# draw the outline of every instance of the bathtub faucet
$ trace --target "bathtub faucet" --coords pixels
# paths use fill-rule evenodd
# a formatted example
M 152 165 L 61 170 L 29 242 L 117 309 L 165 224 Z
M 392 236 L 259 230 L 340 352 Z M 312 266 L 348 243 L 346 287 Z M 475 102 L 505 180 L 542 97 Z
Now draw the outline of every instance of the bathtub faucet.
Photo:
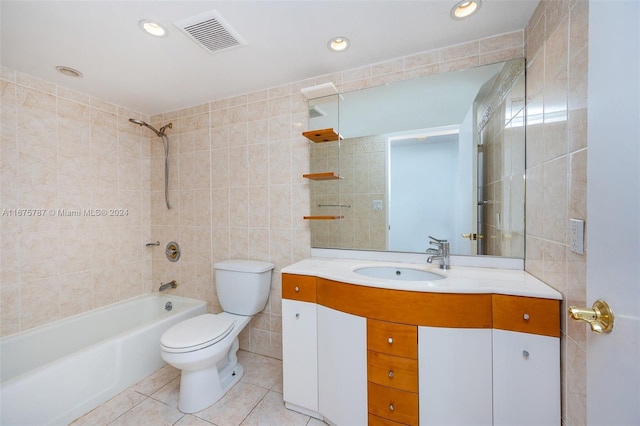
M 170 289 L 175 289 L 177 286 L 177 284 L 175 280 L 173 280 L 169 282 L 164 284 L 161 283 L 159 290 L 160 292 L 172 288 Z

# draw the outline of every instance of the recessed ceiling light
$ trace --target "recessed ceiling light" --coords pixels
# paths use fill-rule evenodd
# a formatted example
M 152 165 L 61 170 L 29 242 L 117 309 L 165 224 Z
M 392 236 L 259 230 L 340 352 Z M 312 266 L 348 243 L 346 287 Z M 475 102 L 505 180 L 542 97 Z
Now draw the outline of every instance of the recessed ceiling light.
M 481 5 L 481 0 L 462 0 L 457 3 L 452 9 L 450 15 L 453 19 L 457 20 L 466 18 L 471 15 L 477 12 Z
M 153 36 L 158 37 L 164 37 L 168 35 L 168 30 L 164 26 L 159 23 L 149 20 L 144 19 L 139 21 L 138 25 L 143 31 Z
M 65 75 L 70 77 L 79 78 L 83 77 L 83 74 L 79 71 L 75 69 L 69 67 L 63 66 L 56 66 L 56 70 Z
M 328 43 L 328 48 L 331 50 L 336 52 L 340 52 L 345 50 L 349 47 L 350 43 L 348 39 L 347 38 L 342 36 L 338 36 L 331 39 Z

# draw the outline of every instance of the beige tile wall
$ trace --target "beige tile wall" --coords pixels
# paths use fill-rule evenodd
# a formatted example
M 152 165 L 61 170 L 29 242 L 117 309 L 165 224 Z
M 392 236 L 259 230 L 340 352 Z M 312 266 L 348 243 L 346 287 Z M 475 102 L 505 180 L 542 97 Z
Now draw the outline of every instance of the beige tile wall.
M 567 320 L 566 307 L 572 305 L 586 306 L 586 255 L 575 254 L 568 249 L 567 231 L 569 218 L 586 219 L 587 100 L 588 0 L 542 1 L 526 28 L 527 86 L 527 190 L 526 207 L 527 211 L 526 270 L 561 292 L 564 296 L 561 346 L 562 350 L 562 393 L 563 423 L 570 425 L 586 425 L 586 328 Z
M 270 301 L 264 311 L 256 316 L 241 337 L 241 346 L 252 351 L 281 358 L 280 268 L 309 255 L 310 246 L 308 226 L 301 218 L 309 210 L 309 184 L 300 177 L 309 170 L 309 148 L 301 134 L 306 118 L 306 100 L 299 94 L 300 84 L 292 84 L 219 101 L 151 118 L 157 127 L 171 121 L 174 127 L 168 132 L 172 149 L 170 165 L 171 210 L 165 209 L 162 189 L 163 155 L 160 145 L 152 150 L 152 181 L 151 211 L 152 237 L 161 241 L 162 246 L 173 239 L 183 248 L 183 256 L 177 264 L 166 261 L 161 248 L 156 248 L 153 257 L 153 282 L 175 279 L 181 284 L 173 293 L 206 300 L 212 313 L 221 311 L 214 290 L 215 277 L 212 266 L 215 262 L 231 258 L 248 258 L 274 262 L 277 269 L 273 276 Z
M 311 220 L 311 243 L 312 247 L 343 248 L 373 250 L 386 250 L 386 220 L 387 216 L 386 201 L 386 139 L 382 134 L 364 137 L 352 138 L 338 142 L 310 144 L 310 172 L 315 173 L 334 171 L 340 175 L 340 180 L 310 182 L 311 194 L 311 215 L 327 215 L 344 216 L 341 220 Z M 383 200 L 383 210 L 372 211 L 373 200 Z M 318 205 L 338 205 L 342 207 L 327 207 Z
M 310 255 L 309 225 L 301 217 L 309 212 L 309 183 L 300 177 L 309 170 L 309 144 L 300 134 L 307 126 L 307 102 L 300 94 L 300 88 L 332 80 L 342 92 L 420 76 L 523 56 L 523 32 L 521 31 L 400 58 L 290 84 L 152 117 L 150 121 L 157 128 L 172 121 L 173 128 L 167 131 L 170 138 L 170 211 L 164 205 L 164 174 L 162 141 L 148 130 L 129 124 L 128 119 L 139 114 L 67 89 L 4 69 L 2 73 L 2 208 L 86 209 L 95 208 L 127 208 L 128 217 L 52 217 L 34 218 L 2 217 L 2 335 L 6 335 L 151 290 L 174 278 L 181 284 L 174 292 L 207 300 L 212 311 L 220 310 L 214 292 L 212 265 L 215 261 L 236 257 L 270 260 L 276 264 L 270 302 L 242 336 L 243 348 L 279 358 L 281 350 L 280 301 L 280 268 Z M 163 246 L 172 239 L 182 244 L 183 258 L 177 263 L 169 263 L 163 255 Z M 159 240 L 161 247 L 146 248 L 143 243 Z
M 220 310 L 214 291 L 212 263 L 232 257 L 268 260 L 276 264 L 270 299 L 265 311 L 255 317 L 241 336 L 241 348 L 281 359 L 281 268 L 310 255 L 310 224 L 301 218 L 310 213 L 310 183 L 301 176 L 311 171 L 309 143 L 300 133 L 307 129 L 307 101 L 300 93 L 300 88 L 331 81 L 343 92 L 435 73 L 524 57 L 524 32 L 520 31 L 417 54 L 247 94 L 152 117 L 152 124 L 157 127 L 172 121 L 173 127 L 168 133 L 171 140 L 171 201 L 174 209 L 167 211 L 162 197 L 163 168 L 161 144 L 152 144 L 151 197 L 152 240 L 160 240 L 163 246 L 170 240 L 178 241 L 184 249 L 184 258 L 172 265 L 163 257 L 161 248 L 153 249 L 153 285 L 176 278 L 181 283 L 174 293 L 206 299 L 213 313 Z
M 340 247 L 375 250 L 385 250 L 387 245 L 386 236 L 386 219 L 387 215 L 386 196 L 386 138 L 382 135 L 370 136 L 350 139 L 340 146 L 340 174 L 345 177 L 340 182 L 340 204 L 352 206 L 344 211 L 344 219 L 339 221 L 340 225 Z M 383 200 L 383 211 L 373 211 L 372 206 L 373 200 Z
M 482 151 L 484 157 L 483 180 L 483 199 L 493 202 L 483 206 L 483 254 L 524 258 L 524 243 L 525 221 L 523 201 L 525 194 L 525 161 L 524 152 L 525 130 L 524 121 L 525 79 L 523 75 L 515 81 L 508 95 L 496 108 L 481 132 L 483 146 Z M 483 114 L 482 109 L 478 115 Z
M 1 135 L 0 158 L 0 217 L 1 239 L 0 313 L 1 335 L 11 334 L 137 295 L 148 292 L 151 275 L 151 257 L 144 247 L 150 231 L 149 188 L 150 153 L 149 144 L 138 126 L 131 125 L 127 118 L 140 116 L 117 106 L 2 67 L 0 77 Z M 90 216 L 97 209 L 123 209 L 126 213 L 121 216 Z

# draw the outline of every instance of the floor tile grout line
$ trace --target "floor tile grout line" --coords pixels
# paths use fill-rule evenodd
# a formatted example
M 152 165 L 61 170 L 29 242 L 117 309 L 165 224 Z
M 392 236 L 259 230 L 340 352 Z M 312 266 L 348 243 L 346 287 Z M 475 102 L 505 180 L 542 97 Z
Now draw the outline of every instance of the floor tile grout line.
M 114 423 L 115 421 L 121 417 L 122 417 L 132 410 L 143 402 L 149 397 L 135 390 L 132 390 L 132 392 L 136 393 L 144 397 L 139 401 L 131 406 L 129 409 L 123 412 L 119 415 L 117 416 L 113 419 L 108 422 L 107 425 Z M 126 392 L 128 390 L 126 390 L 122 392 Z
M 140 387 L 139 385 L 160 372 L 164 367 L 122 392 L 134 392 L 132 393 L 141 399 L 136 402 L 125 410 L 109 420 L 107 424 L 111 425 L 123 420 L 133 420 L 132 411 L 141 404 L 151 402 L 156 403 L 160 403 L 173 410 L 177 411 L 180 415 L 176 421 L 171 423 L 172 425 L 181 422 L 188 422 L 185 416 L 190 414 L 180 412 L 175 405 L 174 401 L 168 402 L 158 399 L 164 395 L 156 395 L 161 390 L 172 383 L 175 379 L 180 377 L 179 374 L 172 377 L 166 377 L 167 372 L 160 374 L 149 382 L 153 388 L 152 390 L 146 390 L 144 385 Z M 245 424 L 250 417 L 256 413 L 256 409 L 262 404 L 264 404 L 265 399 L 272 391 L 277 395 L 282 396 L 282 378 L 276 374 L 269 374 L 267 375 L 259 374 L 252 379 L 246 380 L 247 376 L 243 377 L 240 382 L 262 389 L 265 392 L 259 400 L 251 407 L 249 411 L 242 419 L 238 425 Z M 274 358 L 266 355 L 248 353 L 242 361 L 248 362 L 252 364 L 251 360 L 260 358 L 265 359 L 270 370 L 272 361 L 282 362 L 278 358 Z M 192 413 L 193 418 L 200 420 L 209 425 L 217 426 L 216 424 L 205 418 L 200 417 L 196 413 Z M 259 361 L 254 367 L 260 371 Z M 160 385 L 157 383 L 159 378 L 164 379 Z M 88 413 L 76 420 L 78 420 L 88 415 Z M 306 424 L 308 424 L 310 419 L 308 418 Z M 139 390 L 134 388 L 139 386 Z
M 266 397 L 269 393 L 271 391 L 267 388 L 265 393 L 262 397 L 252 408 L 249 412 L 242 420 L 239 424 L 239 426 L 240 426 L 247 420 L 260 404 Z M 263 387 L 259 386 L 257 386 L 263 388 L 261 389 L 266 389 Z

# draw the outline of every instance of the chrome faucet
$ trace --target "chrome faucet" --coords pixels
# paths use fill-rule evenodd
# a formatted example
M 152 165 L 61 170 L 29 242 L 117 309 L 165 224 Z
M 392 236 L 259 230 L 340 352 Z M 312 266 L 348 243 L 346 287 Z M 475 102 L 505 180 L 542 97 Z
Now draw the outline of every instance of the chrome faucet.
M 171 288 L 171 289 L 175 289 L 177 286 L 177 284 L 175 280 L 173 280 L 169 282 L 164 284 L 161 283 L 159 290 L 161 292 Z
M 429 236 L 430 244 L 435 246 L 438 248 L 427 248 L 426 253 L 430 255 L 427 259 L 427 262 L 431 264 L 434 259 L 440 259 L 440 269 L 444 269 L 446 270 L 450 269 L 450 246 L 448 240 L 442 240 Z

